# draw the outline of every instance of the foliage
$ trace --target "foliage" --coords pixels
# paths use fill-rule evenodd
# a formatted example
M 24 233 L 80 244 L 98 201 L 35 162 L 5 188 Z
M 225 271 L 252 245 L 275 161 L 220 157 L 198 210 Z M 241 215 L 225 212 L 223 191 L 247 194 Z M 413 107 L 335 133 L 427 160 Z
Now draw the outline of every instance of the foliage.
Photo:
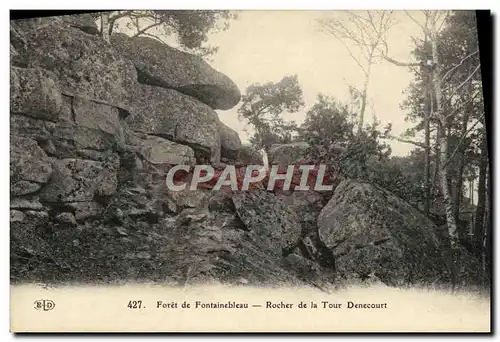
M 443 111 L 447 118 L 446 127 L 449 149 L 447 166 L 450 183 L 457 187 L 461 187 L 462 178 L 475 174 L 474 169 L 478 163 L 480 152 L 480 144 L 485 133 L 484 128 L 484 110 L 483 105 L 480 72 L 476 69 L 479 65 L 479 56 L 475 15 L 474 11 L 455 11 L 448 16 L 438 37 L 439 60 L 442 65 L 442 73 Z M 407 112 L 406 121 L 415 125 L 407 131 L 407 136 L 415 136 L 424 130 L 424 117 L 433 107 L 433 99 L 425 96 L 427 86 L 431 86 L 429 76 L 431 71 L 425 61 L 431 59 L 431 51 L 429 42 L 415 39 L 416 46 L 413 52 L 415 59 L 421 63 L 420 67 L 413 69 L 414 79 L 406 91 L 407 97 L 400 107 Z M 431 117 L 431 130 L 435 139 L 439 123 Z M 458 192 L 463 193 L 463 189 L 457 189 Z M 439 192 L 434 194 L 440 196 Z
M 306 114 L 306 119 L 299 129 L 299 136 L 303 141 L 307 141 L 310 146 L 309 154 L 312 159 L 332 165 L 345 175 L 349 177 L 369 181 L 374 181 L 375 174 L 368 161 L 373 160 L 386 160 L 391 152 L 390 147 L 385 143 L 383 138 L 389 131 L 382 132 L 379 128 L 379 122 L 376 120 L 364 130 L 360 132 L 355 132 L 356 123 L 356 114 L 349 112 L 348 106 L 343 104 L 331 97 L 320 94 L 317 98 L 317 101 Z
M 258 149 L 264 148 L 267 152 L 272 144 L 290 142 L 296 129 L 296 125 L 294 121 L 289 122 L 285 121 L 281 115 L 285 112 L 290 113 L 296 113 L 304 106 L 302 90 L 298 82 L 297 75 L 283 77 L 278 83 L 270 82 L 263 84 L 254 84 L 249 86 L 242 98 L 241 104 L 238 110 L 239 118 L 245 120 L 253 126 L 256 132 L 250 140 L 253 146 Z
M 216 32 L 228 29 L 231 21 L 237 18 L 236 13 L 225 10 L 129 10 L 125 11 L 114 11 L 109 14 L 109 34 L 125 27 L 128 31 L 132 31 L 132 36 L 148 36 L 163 41 L 162 38 L 168 37 L 174 35 L 177 39 L 180 46 L 192 53 L 196 53 L 204 56 L 208 56 L 213 54 L 217 51 L 217 47 L 206 45 L 209 33 Z

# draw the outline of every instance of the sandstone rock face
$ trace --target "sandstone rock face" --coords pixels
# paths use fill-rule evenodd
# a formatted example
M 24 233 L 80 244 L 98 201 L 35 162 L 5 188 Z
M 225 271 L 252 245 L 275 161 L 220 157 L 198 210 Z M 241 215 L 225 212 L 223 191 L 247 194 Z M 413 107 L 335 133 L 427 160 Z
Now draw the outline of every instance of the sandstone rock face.
M 321 212 L 318 219 L 318 228 L 319 236 L 326 246 L 332 250 L 335 256 L 338 270 L 346 274 L 357 274 L 361 277 L 366 277 L 373 274 L 386 284 L 398 285 L 437 279 L 446 269 L 442 255 L 443 246 L 437 238 L 434 224 L 407 203 L 388 192 L 368 184 L 348 180 L 342 182 L 335 190 L 333 196 Z
M 221 157 L 231 159 L 233 160 L 238 159 L 238 153 L 242 146 L 238 133 L 231 128 L 219 121 L 219 131 L 221 147 Z
M 294 142 L 296 143 L 284 144 L 276 144 L 271 147 L 268 158 L 269 158 L 269 163 L 272 164 L 288 165 L 297 163 L 302 160 L 306 158 L 306 152 L 309 147 L 309 144 L 305 142 Z
M 62 203 L 67 202 L 87 202 L 92 200 L 95 195 L 106 196 L 112 195 L 116 190 L 117 184 L 116 173 L 105 167 L 102 163 L 88 160 L 72 159 L 57 160 L 54 164 L 54 172 L 50 183 L 45 186 L 41 193 L 41 200 L 49 202 L 58 202 Z
M 297 214 L 301 221 L 303 229 L 303 234 L 306 235 L 316 230 L 316 223 L 320 212 L 324 205 L 324 198 L 320 193 L 310 190 L 308 191 L 297 191 L 289 193 L 281 193 L 276 195 L 278 197 Z
M 39 27 L 35 30 L 25 32 L 25 36 L 28 43 L 26 53 L 23 57 L 27 64 L 52 71 L 57 77 L 64 94 L 82 97 L 103 102 L 126 110 L 130 105 L 137 80 L 137 73 L 132 63 L 124 59 L 98 36 L 89 35 L 75 28 L 53 25 Z
M 42 210 L 43 206 L 40 202 L 37 196 L 32 196 L 34 197 L 30 199 L 24 198 L 15 198 L 11 200 L 10 204 L 10 208 L 12 209 L 16 209 L 23 210 L 21 209 L 34 210 Z
M 242 195 L 233 201 L 230 195 L 204 190 L 171 191 L 166 187 L 165 178 L 170 166 L 175 164 L 218 163 L 221 155 L 234 161 L 262 163 L 260 154 L 242 147 L 237 133 L 220 122 L 213 108 L 229 109 L 238 103 L 240 95 L 235 84 L 200 59 L 148 40 L 133 40 L 137 50 L 113 48 L 96 36 L 92 19 L 81 17 L 66 18 L 56 17 L 19 22 L 11 24 L 11 160 L 11 249 L 12 279 L 22 281 L 44 281 L 48 274 L 51 281 L 107 282 L 121 280 L 152 280 L 180 285 L 209 279 L 241 284 L 285 283 L 298 285 L 305 281 L 281 255 L 297 246 L 302 224 L 273 194 L 263 193 L 254 198 L 250 193 Z M 276 212 L 284 213 L 286 220 L 276 219 Z M 265 221 L 254 220 L 257 212 Z M 134 53 L 124 58 L 123 52 Z
M 257 236 L 275 249 L 280 248 L 285 251 L 292 249 L 297 246 L 301 233 L 301 226 L 299 217 L 277 197 L 273 194 L 263 190 L 256 190 L 247 192 L 238 192 L 233 195 L 232 199 L 239 217 L 250 230 L 255 232 Z
M 57 121 L 59 113 L 62 108 L 62 96 L 59 88 L 49 74 L 40 69 L 30 68 L 26 69 L 22 68 L 11 67 L 10 72 L 10 109 L 11 113 L 24 115 L 39 119 L 53 121 Z
M 167 164 L 194 165 L 195 161 L 194 152 L 190 147 L 178 144 L 159 137 L 146 135 L 143 140 L 140 141 L 137 147 L 137 153 L 141 155 L 144 159 L 153 164 Z
M 35 140 L 41 140 L 48 139 L 52 135 L 55 125 L 55 123 L 43 120 L 40 120 L 25 116 L 19 115 L 10 115 L 10 129 L 13 134 L 17 134 L 22 136 L 31 138 Z
M 22 64 L 22 60 L 18 58 L 20 54 L 26 54 L 27 43 L 25 38 L 19 27 L 11 22 L 10 29 L 10 50 L 11 64 L 14 65 L 18 63 Z
M 118 135 L 120 130 L 119 117 L 119 112 L 118 108 L 95 102 L 94 101 L 79 97 L 74 97 L 72 100 L 72 113 L 74 122 L 78 126 L 100 131 L 113 135 Z
M 23 195 L 37 191 L 42 185 L 48 181 L 51 176 L 53 171 L 51 161 L 44 152 L 37 144 L 35 140 L 14 135 L 11 135 L 10 163 L 11 185 L 11 191 L 15 195 Z
M 89 34 L 99 34 L 99 31 L 94 20 L 90 14 L 79 14 L 75 15 L 56 16 L 48 17 L 41 17 L 15 20 L 14 25 L 20 30 L 26 32 L 35 31 L 48 26 L 71 27 L 79 29 Z
M 252 147 L 251 146 L 243 145 L 238 151 L 237 160 L 243 164 L 252 165 L 262 165 L 264 164 L 262 155 L 256 150 Z
M 193 148 L 198 158 L 216 162 L 217 157 L 220 153 L 220 138 L 218 133 L 219 121 L 217 114 L 210 107 L 174 90 L 151 86 L 141 85 L 138 92 L 140 96 L 133 110 L 133 114 L 125 120 L 131 130 L 157 136 L 183 144 L 187 145 Z
M 281 248 L 274 246 L 262 246 L 258 233 L 247 229 L 232 212 L 209 211 L 196 209 L 186 209 L 174 220 L 166 220 L 160 224 L 166 232 L 165 236 L 173 242 L 174 247 L 171 259 L 173 263 L 178 264 L 177 269 L 185 269 L 189 270 L 180 279 L 181 284 L 200 283 L 214 278 L 224 282 L 236 284 L 241 283 L 249 285 L 267 284 L 275 286 L 298 286 L 303 283 L 295 273 L 287 270 L 285 261 L 281 255 Z
M 95 21 L 91 14 L 78 14 L 74 15 L 61 16 L 60 18 L 71 27 L 76 28 L 86 33 L 95 35 L 99 35 L 100 33 Z
M 58 115 L 59 119 L 56 123 L 22 115 L 11 115 L 10 120 L 11 131 L 18 135 L 30 138 L 37 141 L 39 145 L 48 155 L 60 158 L 80 158 L 101 161 L 108 159 L 112 151 L 119 143 L 122 129 L 118 121 L 118 109 L 110 106 L 79 98 L 73 98 L 62 95 L 62 109 Z
M 123 34 L 116 34 L 111 36 L 111 41 L 116 50 L 133 62 L 138 71 L 140 83 L 174 89 L 180 92 L 191 96 L 215 109 L 229 109 L 235 106 L 240 100 L 240 93 L 236 85 L 226 76 L 213 69 L 199 57 L 177 50 L 154 39 L 146 37 L 130 38 Z

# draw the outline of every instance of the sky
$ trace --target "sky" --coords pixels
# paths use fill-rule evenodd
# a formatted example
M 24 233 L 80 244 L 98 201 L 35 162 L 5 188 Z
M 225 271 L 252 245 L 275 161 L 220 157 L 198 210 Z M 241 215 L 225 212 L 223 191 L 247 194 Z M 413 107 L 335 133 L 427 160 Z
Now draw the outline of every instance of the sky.
M 244 94 L 247 86 L 254 83 L 276 82 L 286 75 L 297 74 L 299 82 L 303 90 L 305 108 L 298 113 L 284 115 L 285 119 L 293 120 L 300 124 L 304 120 L 307 109 L 313 105 L 318 93 L 327 94 L 344 101 L 348 100 L 348 85 L 353 85 L 361 90 L 363 83 L 363 72 L 349 55 L 345 47 L 329 33 L 321 31 L 317 21 L 319 17 L 340 14 L 333 11 L 264 11 L 251 10 L 238 12 L 238 19 L 231 22 L 230 29 L 209 36 L 208 44 L 218 46 L 219 50 L 211 62 L 212 66 L 232 79 Z M 395 66 L 386 62 L 381 62 L 373 66 L 368 93 L 369 100 L 372 104 L 365 113 L 365 123 L 372 122 L 372 108 L 383 128 L 387 123 L 392 123 L 394 136 L 402 133 L 412 125 L 404 121 L 405 113 L 399 108 L 405 97 L 402 92 L 409 85 L 413 75 L 404 67 Z M 420 36 L 422 30 L 403 12 L 394 12 L 398 22 L 390 31 L 388 37 L 389 54 L 392 58 L 404 61 L 411 61 L 412 36 Z M 220 119 L 239 133 L 242 141 L 246 142 L 251 132 L 251 127 L 238 119 L 237 106 L 229 111 L 218 111 Z M 392 141 L 391 146 L 393 155 L 406 155 L 415 146 Z

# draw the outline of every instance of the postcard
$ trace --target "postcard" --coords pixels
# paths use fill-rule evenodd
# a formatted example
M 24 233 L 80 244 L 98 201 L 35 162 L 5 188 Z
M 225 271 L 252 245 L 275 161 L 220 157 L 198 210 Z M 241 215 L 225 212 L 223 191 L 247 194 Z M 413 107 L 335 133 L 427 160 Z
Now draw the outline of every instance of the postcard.
M 491 137 L 491 101 L 488 11 L 459 10 L 164 10 L 78 12 L 11 11 L 10 30 L 10 325 L 11 332 L 251 332 L 310 333 L 464 332 L 491 333 L 492 224 Z

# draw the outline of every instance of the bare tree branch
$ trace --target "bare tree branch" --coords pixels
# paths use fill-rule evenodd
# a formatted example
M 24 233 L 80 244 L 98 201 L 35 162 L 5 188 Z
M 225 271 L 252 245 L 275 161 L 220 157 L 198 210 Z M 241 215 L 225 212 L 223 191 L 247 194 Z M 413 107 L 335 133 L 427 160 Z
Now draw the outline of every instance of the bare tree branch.
M 156 23 L 149 25 L 144 28 L 140 30 L 134 35 L 133 34 L 132 38 L 137 37 L 142 34 L 146 33 L 146 31 L 152 28 L 164 24 L 161 22 L 157 22 L 159 23 Z
M 403 143 L 413 144 L 414 145 L 420 147 L 424 149 L 429 149 L 432 147 L 428 146 L 427 146 L 423 143 L 416 141 L 406 139 L 391 135 L 389 135 L 388 138 L 391 139 L 396 140 Z
M 454 150 L 445 163 L 444 167 L 445 167 L 450 163 L 454 156 L 460 148 L 464 140 L 467 136 L 475 127 L 480 121 L 481 120 L 477 120 L 461 137 L 456 148 Z
M 445 10 L 445 14 L 440 26 L 439 27 L 436 33 L 439 33 L 444 25 L 446 21 L 449 16 L 451 11 L 447 10 L 446 12 Z M 439 19 L 436 19 L 436 23 L 438 20 Z
M 427 24 L 427 20 L 425 26 L 418 22 L 409 12 L 410 11 L 405 10 L 405 14 L 416 24 L 423 30 L 424 34 L 427 34 L 428 30 Z M 427 18 L 428 18 L 427 14 L 426 17 Z
M 454 90 L 450 96 L 449 95 L 448 101 L 451 101 L 453 97 L 453 95 L 469 81 L 479 69 L 480 67 L 480 65 L 478 65 L 470 75 L 456 88 Z
M 367 12 L 369 19 L 368 21 L 370 25 L 373 29 L 373 30 L 377 32 L 377 29 L 375 25 L 374 24 L 374 20 L 370 10 L 365 11 Z
M 442 83 L 443 83 L 452 71 L 456 70 L 459 66 L 463 64 L 464 61 L 476 54 L 479 53 L 479 49 L 471 53 L 462 59 L 458 64 L 453 67 L 442 77 L 441 82 Z
M 422 64 L 418 63 L 407 63 L 398 61 L 392 58 L 387 56 L 388 55 L 382 55 L 381 57 L 387 61 L 397 66 L 405 66 L 410 67 L 415 66 L 419 66 Z
M 473 101 L 481 92 L 479 91 L 477 92 L 467 100 L 463 102 L 450 113 L 445 116 L 445 119 L 447 119 L 452 116 L 466 105 Z
M 168 45 L 167 43 L 158 37 L 152 34 L 146 33 L 148 32 L 143 32 L 142 35 L 150 37 L 155 39 L 166 45 Z
M 354 18 L 351 18 L 352 22 L 360 32 L 361 39 L 360 43 L 357 43 L 360 49 L 364 54 L 364 58 L 369 60 L 370 56 L 370 47 L 372 43 L 372 38 L 367 32 L 363 25 L 356 20 L 356 17 L 352 17 Z
M 113 30 L 115 21 L 121 18 L 131 15 L 134 12 L 132 11 L 125 11 L 121 12 L 119 11 L 116 15 L 112 16 L 109 17 L 109 35 L 111 35 Z
M 330 21 L 325 21 L 323 25 L 330 29 L 330 32 L 336 32 L 339 37 L 340 35 L 340 38 L 345 38 L 350 40 L 356 43 L 360 48 L 366 45 L 364 41 L 358 39 L 358 37 L 352 32 L 339 20 L 334 19 L 336 20 Z
M 351 57 L 358 65 L 366 76 L 367 72 L 365 68 L 361 63 L 358 58 L 355 57 L 348 45 L 344 41 L 333 28 L 329 27 L 330 31 L 329 31 L 336 39 L 342 43 Z
M 390 15 L 382 11 L 380 15 L 377 11 L 374 16 L 371 11 L 367 11 L 367 16 L 349 11 L 347 13 L 350 20 L 348 27 L 348 22 L 343 22 L 336 17 L 319 21 L 334 37 L 342 43 L 351 57 L 357 64 L 363 72 L 365 76 L 363 91 L 361 94 L 361 103 L 359 111 L 359 129 L 361 132 L 363 125 L 363 120 L 367 102 L 367 90 L 369 85 L 370 71 L 371 66 L 376 62 L 375 57 L 375 53 L 381 44 L 385 44 L 384 40 L 384 36 L 390 24 Z M 361 56 L 357 58 L 346 41 L 349 41 L 355 44 L 359 50 Z

